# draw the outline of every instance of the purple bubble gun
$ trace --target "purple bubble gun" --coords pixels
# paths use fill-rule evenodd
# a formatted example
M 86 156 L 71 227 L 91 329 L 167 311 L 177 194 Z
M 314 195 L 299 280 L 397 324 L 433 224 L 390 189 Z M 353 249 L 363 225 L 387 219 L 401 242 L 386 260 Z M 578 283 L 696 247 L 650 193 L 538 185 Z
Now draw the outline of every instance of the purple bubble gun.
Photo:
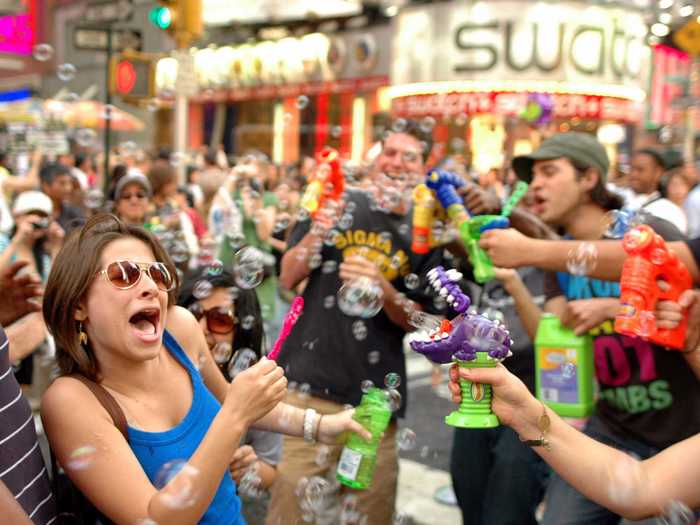
M 411 334 L 409 343 L 412 349 L 437 364 L 445 364 L 455 361 L 462 368 L 491 368 L 510 355 L 511 340 L 508 331 L 502 324 L 481 315 L 469 313 L 470 299 L 459 287 L 457 283 L 463 276 L 455 270 L 446 271 L 442 266 L 432 269 L 428 274 L 429 281 L 434 288 L 458 314 L 453 320 L 442 320 L 439 327 L 429 331 L 425 330 L 415 332 Z M 499 425 L 497 417 L 491 410 L 491 386 L 472 382 L 460 378 L 462 401 L 458 409 L 446 417 L 446 424 L 461 428 L 491 428 Z

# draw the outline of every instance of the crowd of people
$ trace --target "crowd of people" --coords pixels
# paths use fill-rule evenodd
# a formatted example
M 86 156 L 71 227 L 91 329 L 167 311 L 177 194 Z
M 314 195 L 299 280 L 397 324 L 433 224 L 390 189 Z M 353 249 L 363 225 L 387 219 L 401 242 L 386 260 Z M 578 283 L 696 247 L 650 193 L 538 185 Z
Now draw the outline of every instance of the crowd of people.
M 132 143 L 114 151 L 109 174 L 102 174 L 98 156 L 34 154 L 28 173 L 13 176 L 6 155 L 0 155 L 0 439 L 0 514 L 15 523 L 239 524 L 398 524 L 405 518 L 395 512 L 398 477 L 397 422 L 407 411 L 405 336 L 431 319 L 452 318 L 449 304 L 428 285 L 427 272 L 440 265 L 459 270 L 475 308 L 503 321 L 513 338 L 512 357 L 490 370 L 451 369 L 449 386 L 456 403 L 461 399 L 458 377 L 494 385 L 493 409 L 503 426 L 485 430 L 455 428 L 451 459 L 453 486 L 465 525 L 613 523 L 663 514 L 669 505 L 700 508 L 696 469 L 686 459 L 700 443 L 700 302 L 694 290 L 658 305 L 656 323 L 672 328 L 689 311 L 688 339 L 682 352 L 615 332 L 612 323 L 620 307 L 618 283 L 625 255 L 619 240 L 609 239 L 610 221 L 623 210 L 652 227 L 676 251 L 697 282 L 700 226 L 700 188 L 693 166 L 671 166 L 663 151 L 644 149 L 632 153 L 629 166 L 611 166 L 606 150 L 592 135 L 573 132 L 550 135 L 533 152 L 482 175 L 472 175 L 461 158 L 433 159 L 431 133 L 416 123 L 404 121 L 385 132 L 362 166 L 344 164 L 342 195 L 310 209 L 304 190 L 319 179 L 323 194 L 333 193 L 323 161 L 308 157 L 297 166 L 278 167 L 259 151 L 229 159 L 221 149 L 204 149 L 188 158 L 164 150 L 151 155 Z M 578 334 L 592 333 L 597 389 L 596 410 L 579 431 L 535 399 L 534 340 L 542 313 L 552 313 Z M 461 178 L 459 197 L 472 215 L 499 214 L 518 180 L 529 183 L 529 191 L 510 215 L 510 228 L 486 231 L 479 242 L 495 265 L 495 280 L 477 286 L 462 239 L 446 216 L 433 222 L 427 254 L 413 250 L 413 191 L 432 166 L 445 167 Z M 335 471 L 349 432 L 371 435 L 352 415 L 370 384 L 384 387 L 394 415 L 380 442 L 372 486 L 366 490 L 351 490 L 336 480 Z M 287 335 L 281 327 L 296 295 L 304 298 L 304 311 Z M 590 256 L 582 271 L 572 271 L 570 257 L 584 243 Z M 281 332 L 285 337 L 275 361 L 266 357 Z

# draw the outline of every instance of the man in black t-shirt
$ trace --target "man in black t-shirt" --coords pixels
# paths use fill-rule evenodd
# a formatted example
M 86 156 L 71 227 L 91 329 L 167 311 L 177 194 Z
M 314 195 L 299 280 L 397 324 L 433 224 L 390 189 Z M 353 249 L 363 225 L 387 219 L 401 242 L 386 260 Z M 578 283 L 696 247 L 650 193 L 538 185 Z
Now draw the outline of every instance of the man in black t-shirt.
M 300 391 L 303 395 L 290 395 L 288 401 L 295 405 L 313 409 L 323 414 L 341 411 L 343 404 L 359 405 L 362 395 L 362 382 L 369 379 L 378 387 L 384 387 L 384 377 L 395 372 L 402 380 L 398 388 L 404 401 L 397 414 L 402 415 L 405 408 L 406 391 L 405 362 L 402 345 L 404 335 L 409 329 L 409 315 L 412 308 L 426 302 L 427 297 L 420 293 L 425 286 L 424 273 L 440 263 L 440 252 L 418 255 L 411 252 L 411 214 L 405 200 L 392 201 L 392 207 L 380 210 L 366 192 L 356 189 L 348 189 L 344 214 L 332 230 L 325 219 L 297 222 L 288 240 L 289 249 L 282 260 L 280 283 L 290 290 L 306 279 L 304 311 L 283 346 L 278 361 L 285 369 L 288 380 L 304 386 Z M 285 437 L 282 460 L 278 468 L 278 477 L 273 489 L 267 522 L 293 523 L 313 511 L 317 523 L 339 523 L 338 514 L 332 509 L 312 509 L 294 493 L 301 478 L 335 476 L 333 469 L 342 449 L 341 445 L 330 447 L 328 459 L 318 460 L 319 448 L 300 439 Z M 390 184 L 396 195 L 410 195 L 411 185 L 421 179 L 424 170 L 421 138 L 403 129 L 387 136 L 375 165 L 375 183 L 381 193 Z M 368 523 L 390 523 L 394 510 L 398 470 L 395 441 L 396 425 L 394 420 L 384 434 L 377 456 L 377 464 L 371 489 L 357 492 L 357 510 L 367 517 Z M 361 277 L 369 278 L 381 287 L 384 297 L 383 307 L 374 317 L 364 318 L 347 316 L 337 306 L 337 293 L 342 285 Z M 320 245 L 320 260 L 315 253 Z

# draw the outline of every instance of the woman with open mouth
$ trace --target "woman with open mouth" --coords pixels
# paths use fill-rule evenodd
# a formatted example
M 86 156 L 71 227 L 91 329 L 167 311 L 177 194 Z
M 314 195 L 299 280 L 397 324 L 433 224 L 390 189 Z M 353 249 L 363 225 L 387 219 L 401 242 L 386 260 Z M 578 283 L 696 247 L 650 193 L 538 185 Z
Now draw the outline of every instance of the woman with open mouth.
M 125 225 L 112 215 L 95 216 L 68 239 L 56 259 L 46 287 L 43 310 L 46 323 L 55 338 L 61 376 L 49 387 L 42 401 L 42 419 L 51 446 L 60 465 L 91 504 L 108 519 L 116 523 L 219 524 L 244 524 L 229 464 L 247 428 L 276 431 L 328 443 L 334 442 L 344 431 L 354 431 L 369 439 L 369 433 L 352 418 L 352 410 L 326 416 L 281 404 L 287 385 L 283 370 L 265 358 L 240 373 L 229 384 L 212 358 L 204 335 L 192 313 L 175 305 L 177 278 L 172 261 L 151 234 L 141 228 Z

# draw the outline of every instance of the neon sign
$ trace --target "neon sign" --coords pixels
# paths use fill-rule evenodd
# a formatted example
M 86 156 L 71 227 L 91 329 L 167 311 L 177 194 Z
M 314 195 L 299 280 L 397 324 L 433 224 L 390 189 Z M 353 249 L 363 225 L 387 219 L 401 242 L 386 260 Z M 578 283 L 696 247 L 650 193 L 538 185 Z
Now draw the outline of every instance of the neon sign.
M 31 55 L 35 37 L 33 19 L 32 15 L 28 13 L 4 16 L 0 16 L 0 52 L 27 55 Z

